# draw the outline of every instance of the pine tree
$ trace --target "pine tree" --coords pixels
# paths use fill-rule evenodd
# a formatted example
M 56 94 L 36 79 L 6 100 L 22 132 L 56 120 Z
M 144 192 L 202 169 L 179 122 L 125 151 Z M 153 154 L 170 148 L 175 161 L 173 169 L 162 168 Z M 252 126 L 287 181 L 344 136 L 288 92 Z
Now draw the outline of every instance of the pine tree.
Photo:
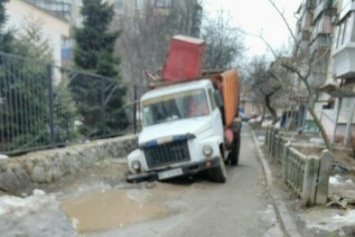
M 0 77 L 0 92 L 4 99 L 3 110 L 0 110 L 0 130 L 4 140 L 2 143 L 6 144 L 6 150 L 24 149 L 40 145 L 44 145 L 48 143 L 48 97 L 47 66 L 45 63 L 39 63 L 38 59 L 50 64 L 52 53 L 48 39 L 43 38 L 39 22 L 29 20 L 24 23 L 21 28 L 23 30 L 18 32 L 16 39 L 13 39 L 9 45 L 9 51 L 14 55 L 1 55 L 4 60 L 1 70 L 2 74 Z M 17 57 L 22 56 L 23 58 Z
M 73 96 L 69 89 L 68 82 L 67 78 L 62 78 L 58 85 L 54 86 L 54 115 L 55 137 L 55 141 L 60 144 L 61 143 L 66 143 L 73 140 L 76 136 L 75 120 L 76 118 L 76 107 L 73 98 Z
M 0 67 L 0 97 L 4 103 L 0 105 L 0 143 L 6 151 L 10 151 L 26 149 L 37 146 L 49 144 L 49 129 L 48 125 L 49 118 L 47 65 L 53 61 L 52 56 L 52 50 L 49 38 L 43 37 L 41 21 L 35 19 L 27 18 L 17 35 L 16 39 L 13 39 L 10 46 L 12 55 L 2 55 L 3 63 Z M 54 94 L 54 113 L 55 138 L 57 143 L 65 142 L 71 139 L 75 136 L 74 124 L 75 110 L 71 94 L 64 81 L 53 88 Z
M 4 29 L 6 22 L 7 18 L 5 10 L 5 3 L 9 1 L 7 0 L 1 0 L 0 5 L 0 52 L 4 52 L 8 53 L 11 52 L 11 44 L 13 39 L 13 35 L 11 31 L 5 31 Z
M 76 46 L 74 52 L 74 60 L 77 67 L 99 75 L 110 78 L 110 81 L 103 78 L 83 77 L 78 77 L 70 84 L 74 93 L 74 98 L 77 104 L 78 111 L 83 118 L 84 128 L 84 133 L 94 136 L 117 133 L 123 128 L 127 126 L 127 122 L 122 108 L 124 95 L 126 90 L 121 84 L 121 77 L 117 69 L 120 63 L 120 58 L 114 55 L 114 51 L 115 43 L 121 33 L 119 31 L 109 32 L 108 29 L 114 15 L 114 11 L 113 6 L 98 0 L 84 0 L 81 13 L 84 19 L 82 28 L 75 28 L 75 34 Z M 102 116 L 105 111 L 105 117 Z

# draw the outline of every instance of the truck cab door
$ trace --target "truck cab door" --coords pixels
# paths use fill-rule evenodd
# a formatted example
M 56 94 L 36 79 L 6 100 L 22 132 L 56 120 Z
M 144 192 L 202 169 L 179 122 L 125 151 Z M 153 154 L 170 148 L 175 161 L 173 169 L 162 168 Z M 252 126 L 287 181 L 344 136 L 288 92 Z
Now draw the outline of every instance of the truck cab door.
M 223 120 L 220 109 L 219 109 L 215 100 L 214 93 L 212 89 L 209 89 L 209 94 L 211 107 L 212 115 L 212 128 L 214 132 L 215 135 L 220 136 L 223 140 L 224 135 L 223 126 Z

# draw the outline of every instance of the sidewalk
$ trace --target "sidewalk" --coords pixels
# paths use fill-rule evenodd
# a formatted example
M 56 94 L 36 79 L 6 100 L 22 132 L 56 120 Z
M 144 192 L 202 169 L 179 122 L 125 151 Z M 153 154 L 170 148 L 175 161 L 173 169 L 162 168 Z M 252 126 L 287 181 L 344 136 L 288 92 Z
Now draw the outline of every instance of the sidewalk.
M 276 212 L 282 228 L 286 236 L 298 237 L 305 236 L 315 237 L 316 236 L 355 236 L 355 211 L 351 210 L 347 211 L 336 208 L 321 206 L 309 208 L 305 208 L 301 207 L 296 196 L 292 194 L 289 188 L 282 182 L 281 175 L 281 165 L 271 158 L 264 147 L 263 142 L 259 142 L 257 138 L 254 130 L 252 130 L 254 141 L 257 145 L 259 155 L 259 159 L 265 175 L 270 195 L 273 201 L 274 208 Z

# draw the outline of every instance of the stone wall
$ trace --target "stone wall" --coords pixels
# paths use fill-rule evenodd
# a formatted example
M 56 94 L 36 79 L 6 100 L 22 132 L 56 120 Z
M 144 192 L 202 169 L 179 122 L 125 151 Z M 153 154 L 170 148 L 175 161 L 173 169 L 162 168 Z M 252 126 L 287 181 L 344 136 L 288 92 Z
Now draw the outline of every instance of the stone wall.
M 80 168 L 88 166 L 100 160 L 107 158 L 113 158 L 126 157 L 128 153 L 137 147 L 137 135 L 129 135 L 122 137 L 102 140 L 98 140 L 82 144 L 70 146 L 63 148 L 30 153 L 19 157 L 14 157 L 4 160 L 0 160 L 0 190 L 11 192 L 27 187 L 32 184 L 39 183 L 50 183 L 60 178 L 65 175 L 73 173 Z

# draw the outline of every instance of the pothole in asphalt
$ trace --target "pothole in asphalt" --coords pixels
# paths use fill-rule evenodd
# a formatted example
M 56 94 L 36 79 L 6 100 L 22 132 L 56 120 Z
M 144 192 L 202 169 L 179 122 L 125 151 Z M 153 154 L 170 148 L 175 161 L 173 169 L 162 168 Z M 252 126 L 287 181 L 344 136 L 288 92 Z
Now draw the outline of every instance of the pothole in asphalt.
M 124 190 L 104 189 L 98 192 L 91 193 L 63 201 L 60 207 L 67 215 L 71 220 L 75 229 L 80 233 L 104 230 L 118 228 L 122 228 L 136 223 L 164 217 L 172 212 L 176 211 L 166 205 L 167 200 L 177 194 L 183 189 L 170 185 L 158 184 L 159 188 L 149 189 L 134 189 Z

